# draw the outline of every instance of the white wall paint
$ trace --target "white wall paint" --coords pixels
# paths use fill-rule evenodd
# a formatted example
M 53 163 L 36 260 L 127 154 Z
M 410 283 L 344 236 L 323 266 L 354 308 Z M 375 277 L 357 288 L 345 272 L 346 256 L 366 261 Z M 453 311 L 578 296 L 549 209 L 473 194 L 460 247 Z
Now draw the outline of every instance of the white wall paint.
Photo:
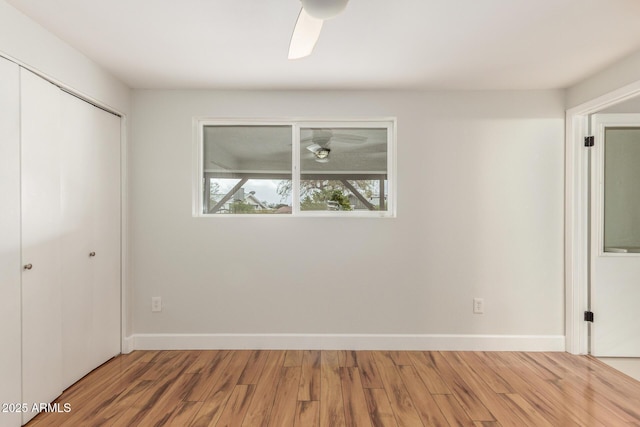
M 134 91 L 131 159 L 131 260 L 133 264 L 134 334 L 281 334 L 473 334 L 563 335 L 563 93 L 559 91 L 519 92 L 332 92 Z M 227 117 L 346 116 L 396 116 L 398 120 L 398 219 L 308 218 L 192 218 L 191 209 L 192 118 L 196 116 Z M 485 315 L 472 315 L 472 297 L 485 298 Z M 163 312 L 150 313 L 151 296 L 163 296 Z
M 16 59 L 21 63 L 62 83 L 104 104 L 125 114 L 129 112 L 130 102 L 130 91 L 125 85 L 81 53 L 52 34 L 3 0 L 0 0 L 0 54 Z
M 566 109 L 571 108 L 592 100 L 600 96 L 640 80 L 640 50 L 633 54 L 596 73 L 580 82 L 567 89 L 566 94 Z

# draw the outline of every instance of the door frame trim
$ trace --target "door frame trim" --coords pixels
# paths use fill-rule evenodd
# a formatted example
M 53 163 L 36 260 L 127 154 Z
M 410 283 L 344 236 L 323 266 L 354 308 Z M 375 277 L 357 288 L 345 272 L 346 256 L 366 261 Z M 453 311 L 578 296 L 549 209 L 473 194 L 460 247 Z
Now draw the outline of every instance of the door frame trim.
M 589 332 L 587 324 L 583 319 L 583 313 L 588 309 L 589 247 L 589 174 L 588 151 L 584 146 L 584 137 L 589 134 L 589 115 L 611 106 L 640 95 L 640 80 L 566 110 L 565 145 L 565 321 L 566 351 L 573 354 L 589 354 Z

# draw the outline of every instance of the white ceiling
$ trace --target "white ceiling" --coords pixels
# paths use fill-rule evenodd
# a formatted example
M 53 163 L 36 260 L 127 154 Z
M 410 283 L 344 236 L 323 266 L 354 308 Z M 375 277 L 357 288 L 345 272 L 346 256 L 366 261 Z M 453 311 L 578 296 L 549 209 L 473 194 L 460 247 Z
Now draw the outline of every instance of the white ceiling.
M 292 61 L 287 60 L 288 44 L 300 7 L 299 0 L 6 0 L 12 5 L 79 50 L 134 88 L 303 89 L 538 89 L 567 87 L 640 48 L 640 0 L 351 0 L 343 14 L 326 22 L 314 53 L 308 58 Z

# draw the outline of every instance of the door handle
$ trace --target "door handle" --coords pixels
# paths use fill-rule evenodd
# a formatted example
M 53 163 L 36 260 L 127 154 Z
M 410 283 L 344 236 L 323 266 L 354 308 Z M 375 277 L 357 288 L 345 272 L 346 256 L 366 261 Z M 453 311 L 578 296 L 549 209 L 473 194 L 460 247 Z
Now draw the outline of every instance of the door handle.
M 29 264 L 24 265 L 24 270 L 31 270 L 33 266 L 31 266 L 33 265 L 29 263 Z

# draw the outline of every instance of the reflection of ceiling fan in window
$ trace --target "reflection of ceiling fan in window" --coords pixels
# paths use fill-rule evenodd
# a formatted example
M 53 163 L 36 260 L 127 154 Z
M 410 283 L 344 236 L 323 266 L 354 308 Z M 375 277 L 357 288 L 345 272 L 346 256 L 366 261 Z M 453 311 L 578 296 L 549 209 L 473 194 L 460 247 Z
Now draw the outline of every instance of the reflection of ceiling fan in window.
M 329 155 L 331 151 L 330 145 L 332 142 L 352 144 L 361 144 L 367 141 L 367 137 L 357 135 L 342 133 L 335 133 L 331 130 L 325 129 L 313 129 L 311 137 L 303 138 L 301 140 L 301 144 L 312 142 L 305 148 L 312 153 L 316 162 L 323 163 L 327 163 L 329 160 Z

